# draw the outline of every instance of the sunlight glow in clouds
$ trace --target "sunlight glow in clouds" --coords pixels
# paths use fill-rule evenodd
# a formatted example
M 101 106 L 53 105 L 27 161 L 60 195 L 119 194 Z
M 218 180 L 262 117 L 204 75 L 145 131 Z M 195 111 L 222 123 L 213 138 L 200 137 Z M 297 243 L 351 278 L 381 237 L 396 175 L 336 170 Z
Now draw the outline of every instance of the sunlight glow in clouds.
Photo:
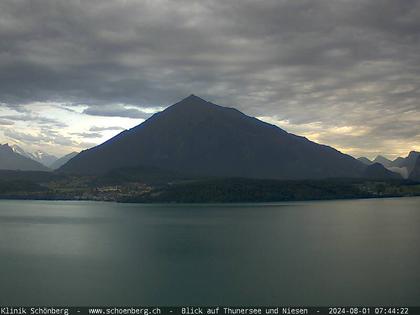
M 83 114 L 83 106 L 69 110 L 61 104 L 51 103 L 39 103 L 35 104 L 28 104 L 21 107 L 19 112 L 5 108 L 0 108 L 0 116 L 8 118 L 13 124 L 1 125 L 0 138 L 11 144 L 16 144 L 29 151 L 44 150 L 58 156 L 75 151 L 79 151 L 99 144 L 107 140 L 125 129 L 129 129 L 142 122 L 144 119 L 137 119 L 118 117 L 112 117 L 92 116 Z

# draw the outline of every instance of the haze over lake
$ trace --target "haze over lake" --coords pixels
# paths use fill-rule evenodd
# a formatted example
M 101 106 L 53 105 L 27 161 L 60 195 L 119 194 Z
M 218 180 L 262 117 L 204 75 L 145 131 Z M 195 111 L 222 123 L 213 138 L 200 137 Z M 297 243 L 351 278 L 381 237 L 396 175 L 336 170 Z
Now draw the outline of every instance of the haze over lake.
M 55 305 L 254 305 L 418 305 L 420 293 L 420 250 L 420 198 L 401 198 L 397 199 L 383 199 L 265 204 L 183 205 L 155 205 L 90 202 L 34 201 L 0 201 L 0 300 L 2 304 Z

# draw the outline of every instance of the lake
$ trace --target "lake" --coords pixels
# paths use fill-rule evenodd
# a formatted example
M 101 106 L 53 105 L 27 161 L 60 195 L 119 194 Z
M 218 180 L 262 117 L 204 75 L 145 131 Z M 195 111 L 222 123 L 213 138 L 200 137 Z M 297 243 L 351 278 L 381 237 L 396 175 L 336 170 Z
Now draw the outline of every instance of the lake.
M 23 305 L 259 305 L 420 305 L 420 198 L 381 199 L 260 204 L 196 205 L 155 205 L 68 201 L 0 201 L 0 304 Z

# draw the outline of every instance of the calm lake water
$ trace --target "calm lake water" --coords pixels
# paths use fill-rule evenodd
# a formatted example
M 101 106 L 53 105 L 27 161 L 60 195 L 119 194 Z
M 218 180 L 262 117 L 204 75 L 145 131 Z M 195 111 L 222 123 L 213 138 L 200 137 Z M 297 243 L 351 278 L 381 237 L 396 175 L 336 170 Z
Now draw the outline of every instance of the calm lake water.
M 49 305 L 284 305 L 420 305 L 420 198 L 283 203 L 273 204 L 196 205 L 140 205 L 94 202 L 31 201 L 0 201 L 0 304 Z

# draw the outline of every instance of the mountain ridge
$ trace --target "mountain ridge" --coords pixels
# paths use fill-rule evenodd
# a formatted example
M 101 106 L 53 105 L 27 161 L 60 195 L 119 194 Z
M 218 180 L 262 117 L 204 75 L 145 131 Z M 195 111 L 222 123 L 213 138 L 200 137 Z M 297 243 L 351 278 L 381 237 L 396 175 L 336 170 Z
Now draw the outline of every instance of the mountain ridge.
M 58 169 L 65 164 L 71 159 L 79 154 L 79 152 L 75 152 L 75 151 L 58 158 L 54 163 L 53 162 L 50 166 L 51 169 L 54 170 Z
M 371 161 L 365 157 L 358 158 L 358 160 L 366 164 L 366 165 L 370 165 L 376 162 L 381 164 L 387 169 L 393 172 L 401 175 L 404 179 L 408 179 L 415 166 L 417 159 L 420 155 L 420 152 L 415 151 L 411 151 L 406 157 L 399 157 L 393 160 L 392 161 L 382 156 L 377 156 L 374 161 Z
M 420 156 L 418 156 L 416 160 L 416 162 L 411 172 L 410 171 L 409 179 L 420 182 Z
M 26 151 L 19 146 L 15 144 L 10 146 L 14 152 L 19 154 L 25 157 L 33 160 L 40 163 L 45 166 L 51 169 L 51 165 L 56 162 L 58 158 L 54 155 L 45 152 L 40 150 L 37 150 L 33 152 L 30 152 Z
M 0 144 L 0 170 L 12 170 L 35 171 L 48 171 L 49 169 L 45 166 L 38 162 L 31 159 L 20 154 L 15 152 L 12 147 L 7 144 Z
M 62 172 L 84 174 L 101 174 L 116 168 L 142 165 L 202 176 L 287 179 L 301 179 L 343 177 L 363 177 L 367 167 L 352 157 L 328 146 L 312 142 L 306 138 L 292 134 L 274 125 L 261 121 L 254 117 L 248 116 L 236 109 L 213 104 L 194 95 L 190 96 L 155 114 L 139 125 L 129 130 L 124 131 L 100 145 L 82 152 L 58 170 Z

